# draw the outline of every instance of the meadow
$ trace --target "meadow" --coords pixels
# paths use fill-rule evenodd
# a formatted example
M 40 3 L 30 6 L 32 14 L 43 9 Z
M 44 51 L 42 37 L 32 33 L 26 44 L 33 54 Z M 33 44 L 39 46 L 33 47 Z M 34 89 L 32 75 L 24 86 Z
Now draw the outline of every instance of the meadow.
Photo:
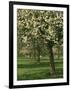
M 23 56 L 21 56 L 17 58 L 17 80 L 31 80 L 44 79 L 52 79 L 53 78 L 51 74 L 50 63 L 48 57 L 41 57 L 40 63 L 35 62 L 37 61 L 31 60 L 30 58 L 26 58 Z M 61 55 L 59 61 L 56 56 L 55 59 L 55 61 L 53 62 L 55 62 L 56 76 L 55 78 L 63 78 L 63 60 Z

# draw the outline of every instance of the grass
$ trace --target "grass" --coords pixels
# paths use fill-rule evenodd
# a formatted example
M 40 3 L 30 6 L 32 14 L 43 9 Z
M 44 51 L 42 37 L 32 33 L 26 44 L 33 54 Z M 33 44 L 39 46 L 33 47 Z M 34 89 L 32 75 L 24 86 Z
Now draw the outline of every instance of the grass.
M 45 57 L 41 58 L 41 62 L 39 63 L 37 63 L 32 60 L 30 60 L 26 58 L 26 59 L 23 57 L 19 57 L 17 61 L 17 79 L 20 80 L 30 80 L 43 79 L 48 79 L 52 78 L 50 67 L 50 64 L 48 59 L 46 58 L 48 57 Z M 60 60 L 55 59 L 56 74 L 56 78 L 62 78 L 63 76 L 63 63 L 62 59 Z

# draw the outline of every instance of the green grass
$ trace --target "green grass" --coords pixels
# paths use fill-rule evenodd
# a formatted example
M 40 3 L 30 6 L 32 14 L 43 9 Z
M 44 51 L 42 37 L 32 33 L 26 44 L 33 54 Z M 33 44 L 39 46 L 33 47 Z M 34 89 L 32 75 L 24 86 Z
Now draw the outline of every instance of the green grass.
M 37 63 L 32 60 L 26 59 L 23 57 L 19 57 L 17 61 L 17 79 L 20 80 L 29 80 L 42 79 L 48 79 L 52 78 L 51 72 L 50 69 L 50 64 L 48 59 L 47 61 L 47 57 L 44 57 L 42 58 L 40 63 Z M 62 59 L 60 60 L 56 60 L 55 58 L 56 75 L 56 78 L 62 78 L 63 76 L 63 63 Z

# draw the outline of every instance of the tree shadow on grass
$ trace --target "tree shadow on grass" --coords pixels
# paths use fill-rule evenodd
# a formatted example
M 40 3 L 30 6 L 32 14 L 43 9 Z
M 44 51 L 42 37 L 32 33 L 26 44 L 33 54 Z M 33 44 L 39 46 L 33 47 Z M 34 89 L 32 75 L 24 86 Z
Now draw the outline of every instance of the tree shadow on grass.
M 48 62 L 42 62 L 38 63 L 32 63 L 20 64 L 17 65 L 17 68 L 33 68 L 46 67 L 50 67 L 50 63 Z M 55 62 L 55 65 L 62 64 L 62 62 Z
M 17 67 L 20 68 L 35 68 L 44 67 L 48 67 L 49 65 L 49 63 L 47 62 L 39 62 L 41 63 L 37 63 L 29 64 L 30 63 L 26 64 L 18 64 Z

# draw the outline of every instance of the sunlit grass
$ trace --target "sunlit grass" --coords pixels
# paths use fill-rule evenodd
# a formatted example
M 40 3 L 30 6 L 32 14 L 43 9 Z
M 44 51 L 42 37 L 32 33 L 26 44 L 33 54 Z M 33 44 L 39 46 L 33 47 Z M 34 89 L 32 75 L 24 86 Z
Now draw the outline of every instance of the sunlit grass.
M 52 78 L 51 74 L 50 70 L 51 72 L 50 68 L 50 64 L 48 59 L 45 58 L 47 57 L 42 58 L 40 62 L 41 63 L 38 63 L 32 60 L 21 57 L 22 58 L 18 58 L 17 62 L 18 60 L 17 65 L 17 79 L 20 80 L 29 80 L 42 79 L 48 79 Z M 56 74 L 56 78 L 62 78 L 63 76 L 63 60 L 62 59 L 60 60 L 55 60 Z

